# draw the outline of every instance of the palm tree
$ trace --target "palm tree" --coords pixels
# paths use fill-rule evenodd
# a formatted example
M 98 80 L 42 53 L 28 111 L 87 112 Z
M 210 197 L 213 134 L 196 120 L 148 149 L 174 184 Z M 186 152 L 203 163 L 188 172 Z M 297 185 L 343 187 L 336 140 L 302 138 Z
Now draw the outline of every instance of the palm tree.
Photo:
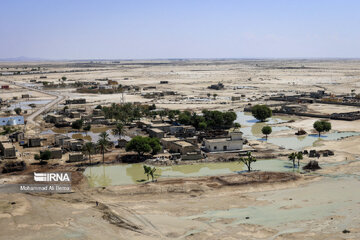
M 289 157 L 289 160 L 293 162 L 293 168 L 295 168 L 295 161 L 297 157 L 297 153 L 296 152 L 292 152 L 294 153 L 289 154 L 288 159 Z
M 112 132 L 115 136 L 119 136 L 120 139 L 120 136 L 125 134 L 125 132 L 124 125 L 122 123 L 118 122 L 116 125 L 115 129 L 112 130 Z
M 102 154 L 103 161 L 104 163 L 104 155 L 106 150 L 110 143 L 109 138 L 109 134 L 107 132 L 103 132 L 99 134 L 99 138 L 100 137 L 98 141 L 97 142 L 98 149 L 99 149 Z
M 96 147 L 94 143 L 92 142 L 87 142 L 83 147 L 82 151 L 83 151 L 84 154 L 88 154 L 90 164 L 91 166 L 91 156 L 94 152 L 95 154 L 95 149 Z
M 154 181 L 154 174 L 156 170 L 156 169 L 155 167 L 151 168 L 152 167 L 144 165 L 143 164 L 144 172 L 147 176 L 148 181 L 149 179 L 149 175 L 151 176 L 153 183 Z
M 303 158 L 303 156 L 302 152 L 298 152 L 297 154 L 298 166 L 299 169 L 300 165 L 300 160 L 304 159 Z

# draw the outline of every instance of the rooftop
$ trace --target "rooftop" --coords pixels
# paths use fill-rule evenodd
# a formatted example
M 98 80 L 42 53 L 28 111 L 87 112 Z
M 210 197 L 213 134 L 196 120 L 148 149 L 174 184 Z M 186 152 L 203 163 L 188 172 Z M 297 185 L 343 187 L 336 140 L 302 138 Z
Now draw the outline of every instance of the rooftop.
M 183 147 L 193 146 L 194 145 L 190 143 L 185 141 L 178 141 L 174 143 Z
M 14 146 L 10 143 L 9 143 L 5 142 L 7 143 L 2 143 L 3 147 L 6 149 L 14 148 Z
M 160 130 L 162 129 L 154 128 L 150 128 L 151 131 L 158 133 L 164 133 L 164 131 Z
M 160 139 L 163 141 L 170 142 L 176 141 L 180 141 L 180 139 L 175 137 L 169 137 L 168 138 L 164 138 Z

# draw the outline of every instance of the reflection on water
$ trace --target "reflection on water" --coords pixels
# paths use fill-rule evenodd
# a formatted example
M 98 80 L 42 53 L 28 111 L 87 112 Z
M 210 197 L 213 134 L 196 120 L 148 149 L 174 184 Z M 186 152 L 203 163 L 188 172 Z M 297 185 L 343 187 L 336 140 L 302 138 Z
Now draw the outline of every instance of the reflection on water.
M 332 132 L 334 133 L 322 134 L 320 138 L 319 138 L 317 134 L 312 134 L 304 136 L 282 137 L 269 138 L 267 141 L 270 143 L 286 148 L 286 149 L 301 150 L 306 147 L 312 146 L 322 140 L 337 140 L 348 137 L 360 135 L 360 133 L 358 132 Z
M 139 163 L 137 164 L 124 164 L 105 166 L 95 166 L 86 168 L 84 174 L 88 179 L 89 184 L 93 187 L 113 185 L 124 185 L 137 183 L 147 179 L 143 169 L 143 164 Z M 226 174 L 247 170 L 246 168 L 242 163 L 236 162 L 223 162 L 219 163 L 198 163 L 190 165 L 180 165 L 156 167 L 155 177 L 165 177 L 169 178 L 174 177 L 187 177 L 210 176 Z M 293 171 L 291 162 L 279 160 L 261 160 L 256 162 L 252 166 L 252 170 L 271 171 Z
M 274 116 L 270 118 L 268 118 L 268 121 L 264 123 L 264 122 L 262 123 L 258 120 L 253 117 L 250 112 L 237 112 L 237 119 L 234 121 L 240 123 L 243 127 L 247 126 L 251 126 L 258 123 L 264 124 L 276 124 L 283 123 L 287 122 L 293 118 L 286 116 Z
M 301 136 L 279 137 L 269 137 L 267 142 L 288 149 L 297 150 L 301 150 L 307 147 L 313 146 L 322 140 L 337 140 L 348 137 L 360 135 L 360 132 L 334 132 L 330 133 L 322 134 L 320 139 L 317 134 L 313 134 Z M 261 138 L 263 134 L 262 134 L 261 130 L 263 126 L 268 125 L 280 123 L 284 123 L 292 119 L 291 117 L 283 116 L 277 116 L 269 118 L 267 122 L 261 122 L 255 119 L 251 114 L 252 113 L 237 112 L 237 119 L 235 122 L 241 123 L 241 130 L 244 134 L 244 138 L 251 140 L 259 140 L 264 141 L 266 140 Z M 284 126 L 271 126 L 273 131 L 274 132 L 290 130 L 291 128 Z
M 267 122 L 261 122 L 254 118 L 251 114 L 252 113 L 244 112 L 237 112 L 237 118 L 235 122 L 237 122 L 241 124 L 241 130 L 244 134 L 244 137 L 250 140 L 254 140 L 259 139 L 262 135 L 261 129 L 266 125 L 284 123 L 291 119 L 290 117 L 278 116 L 269 118 Z M 270 126 L 272 127 L 272 131 L 275 132 L 281 131 L 290 130 L 291 128 L 284 126 Z
M 261 131 L 262 127 L 266 125 L 266 123 L 256 123 L 251 127 L 247 127 L 241 128 L 241 130 L 244 134 L 245 139 L 254 140 L 258 139 L 263 136 L 262 132 Z M 276 132 L 281 131 L 290 130 L 291 128 L 284 126 L 271 126 L 272 128 L 272 132 Z

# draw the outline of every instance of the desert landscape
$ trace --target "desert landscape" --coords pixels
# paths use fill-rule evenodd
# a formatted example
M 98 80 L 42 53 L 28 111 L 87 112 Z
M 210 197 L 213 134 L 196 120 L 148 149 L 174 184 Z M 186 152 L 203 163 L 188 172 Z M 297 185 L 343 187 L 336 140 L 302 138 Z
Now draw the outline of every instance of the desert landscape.
M 360 178 L 360 132 L 359 128 L 360 86 L 360 61 L 351 59 L 283 59 L 279 60 L 241 59 L 181 59 L 177 60 L 132 60 L 9 62 L 0 62 L 0 94 L 2 130 L 1 137 L 0 213 L 1 239 L 259 239 L 360 239 L 360 194 L 357 190 Z M 62 193 L 21 192 L 8 190 L 20 184 L 36 184 L 33 173 L 71 172 L 71 191 Z M 255 106 L 265 106 L 273 113 L 262 119 L 256 118 Z M 330 129 L 319 130 L 313 124 L 317 121 L 330 124 Z M 133 141 L 147 139 L 140 143 L 150 145 L 149 149 L 140 149 Z M 223 125 L 217 123 L 217 117 L 223 119 Z M 270 127 L 270 134 L 263 128 Z

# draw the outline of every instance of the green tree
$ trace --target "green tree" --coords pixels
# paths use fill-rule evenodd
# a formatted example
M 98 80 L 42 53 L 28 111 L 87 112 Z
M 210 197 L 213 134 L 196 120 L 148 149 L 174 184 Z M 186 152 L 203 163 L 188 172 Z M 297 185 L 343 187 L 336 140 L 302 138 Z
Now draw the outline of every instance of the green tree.
M 293 166 L 294 169 L 295 167 L 295 161 L 297 157 L 297 153 L 295 152 L 294 152 L 290 154 L 289 155 L 288 157 L 291 162 L 292 160 Z
M 234 128 L 236 129 L 240 129 L 241 127 L 240 123 L 234 123 Z
M 100 137 L 98 141 L 97 142 L 97 146 L 100 151 L 102 155 L 103 162 L 104 162 L 104 158 L 105 152 L 109 146 L 110 144 L 109 134 L 107 132 L 103 132 L 99 134 L 99 138 Z
M 125 133 L 124 125 L 122 123 L 118 122 L 115 127 L 112 131 L 112 132 L 114 135 L 119 137 L 120 139 L 120 136 L 124 135 Z
M 85 126 L 84 125 L 83 130 L 87 132 L 91 130 L 91 125 L 89 124 Z
M 160 142 L 158 138 L 148 138 L 148 142 L 152 150 L 151 154 L 154 155 L 158 154 L 161 150 L 161 146 Z
M 297 154 L 298 166 L 299 169 L 300 165 L 300 160 L 304 159 L 303 158 L 303 153 L 302 152 L 298 152 Z
M 263 122 L 268 118 L 272 116 L 272 112 L 270 108 L 268 106 L 264 105 L 255 105 L 251 110 L 253 116 L 257 119 Z
M 60 79 L 62 79 L 62 81 L 66 81 L 68 79 L 64 76 Z
M 9 126 L 3 126 L 3 130 L 2 135 L 4 135 L 8 134 L 12 132 L 12 128 Z
M 187 125 L 191 124 L 191 113 L 187 111 L 183 111 L 185 112 L 180 113 L 178 119 L 181 124 L 183 124 Z
M 152 138 L 140 136 L 136 136 L 129 141 L 126 146 L 126 151 L 134 151 L 138 153 L 139 158 L 145 154 L 146 153 L 150 153 L 150 152 L 154 155 L 158 153 L 161 149 L 161 146 L 159 140 L 156 138 Z
M 80 130 L 82 128 L 83 124 L 83 120 L 79 120 L 81 119 L 74 121 L 71 126 L 74 130 L 75 129 Z
M 214 101 L 217 97 L 218 95 L 218 94 L 214 93 L 216 94 L 213 94 Z
M 143 165 L 144 170 L 144 174 L 148 175 L 147 176 L 148 181 L 149 180 L 149 176 L 151 176 L 153 183 L 154 181 L 154 174 L 156 170 L 156 168 L 155 167 L 151 168 L 150 166 Z
M 243 158 L 245 157 L 241 157 L 240 156 L 239 161 L 243 163 L 247 166 L 248 170 L 249 173 L 251 170 L 251 164 L 254 162 L 256 162 L 256 158 L 252 156 L 251 152 L 247 152 L 247 157 Z
M 210 98 L 211 94 L 209 93 L 207 93 L 207 97 Z
M 198 126 L 198 127 L 200 130 L 204 130 L 208 127 L 207 126 L 206 122 L 202 121 L 204 122 L 200 122 Z
M 167 112 L 165 111 L 161 111 L 160 110 L 159 115 L 161 119 L 162 121 L 164 116 L 165 117 L 167 114 Z
M 100 109 L 101 111 L 102 107 L 101 105 L 98 105 L 94 108 L 96 109 Z
M 320 120 L 316 121 L 313 125 L 314 129 L 318 132 L 319 138 L 321 134 L 321 132 L 325 132 L 330 131 L 332 127 L 330 122 L 328 121 L 323 120 Z
M 17 115 L 20 115 L 22 111 L 22 109 L 20 108 L 15 108 L 14 110 Z
M 88 155 L 90 166 L 91 164 L 91 155 L 95 153 L 96 151 L 96 145 L 92 142 L 88 142 L 84 144 L 82 149 L 83 153 Z
M 268 135 L 272 133 L 272 129 L 271 126 L 264 126 L 261 131 L 262 131 L 262 132 L 266 137 L 266 141 L 268 139 Z
M 175 117 L 175 113 L 173 111 L 169 111 L 168 114 L 168 118 L 172 121 L 173 121 Z

